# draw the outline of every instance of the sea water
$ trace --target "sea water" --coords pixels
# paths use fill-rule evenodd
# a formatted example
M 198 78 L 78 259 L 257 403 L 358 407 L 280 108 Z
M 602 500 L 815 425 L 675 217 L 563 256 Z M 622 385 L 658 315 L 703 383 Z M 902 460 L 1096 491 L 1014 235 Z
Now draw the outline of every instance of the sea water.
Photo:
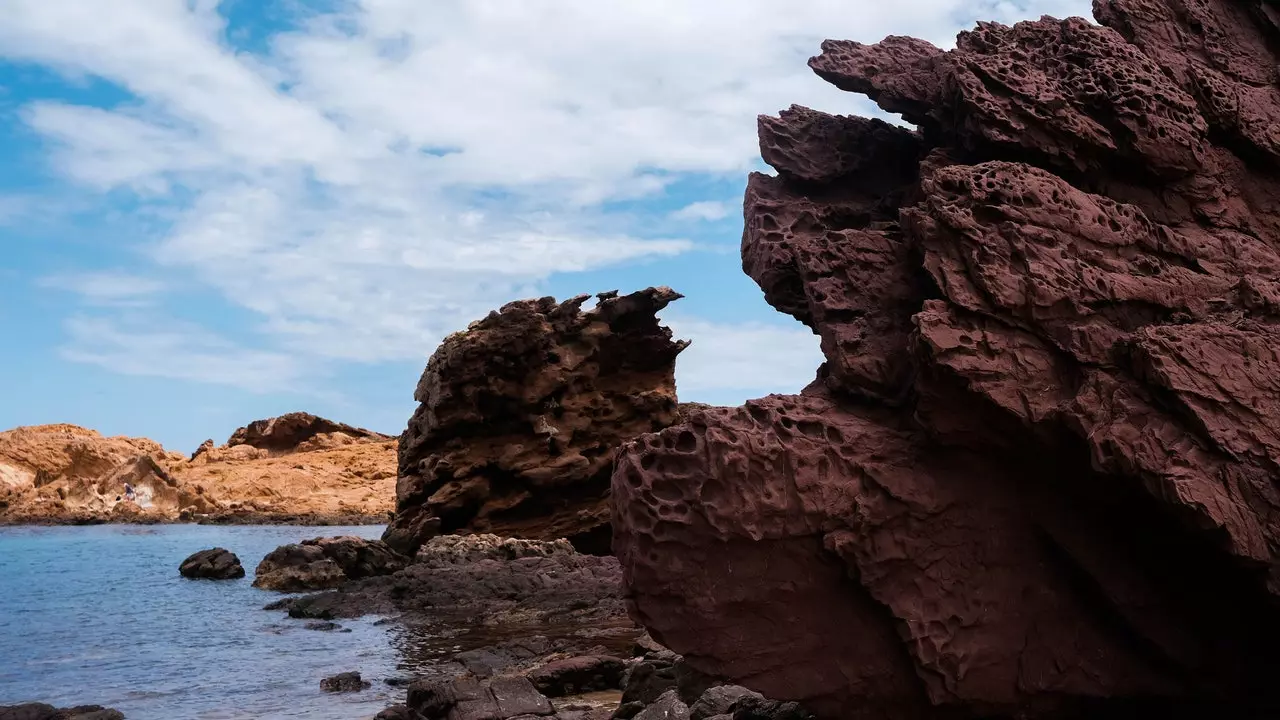
M 35 701 L 62 707 L 93 703 L 121 710 L 129 720 L 277 718 L 349 719 L 370 718 L 382 708 L 403 700 L 403 692 L 384 683 L 407 663 L 396 651 L 398 627 L 369 618 L 337 621 L 351 632 L 305 630 L 306 621 L 289 619 L 283 612 L 262 610 L 262 606 L 284 596 L 251 587 L 254 568 L 265 555 L 279 545 L 318 536 L 353 535 L 376 539 L 382 526 L 344 527 L 154 525 L 150 526 L 104 525 L 84 527 L 0 527 L 0 706 Z M 248 575 L 236 581 L 187 580 L 177 573 L 182 560 L 195 551 L 218 546 L 237 553 Z M 360 693 L 329 694 L 318 689 L 321 678 L 349 670 L 360 671 L 373 687 Z

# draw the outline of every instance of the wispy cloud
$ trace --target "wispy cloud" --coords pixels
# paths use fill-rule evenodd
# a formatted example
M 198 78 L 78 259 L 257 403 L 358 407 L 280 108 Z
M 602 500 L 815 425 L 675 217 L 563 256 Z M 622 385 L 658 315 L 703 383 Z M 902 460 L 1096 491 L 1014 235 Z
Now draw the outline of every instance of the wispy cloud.
M 890 33 L 910 33 L 944 43 L 978 14 L 1008 19 L 1087 4 L 1047 0 L 974 6 L 964 0 L 921 0 L 908 4 L 814 0 L 790 4 L 751 0 L 492 3 L 474 0 L 352 0 L 271 37 L 270 55 L 256 56 L 231 47 L 215 0 L 6 0 L 0 28 L 0 56 L 52 66 L 70 77 L 97 76 L 128 90 L 133 100 L 107 109 L 47 100 L 27 104 L 22 117 L 50 144 L 54 165 L 65 177 L 96 191 L 132 192 L 144 205 L 175 214 L 173 226 L 149 245 L 155 263 L 191 276 L 257 316 L 262 350 L 241 355 L 276 376 L 298 372 L 287 357 L 364 361 L 424 357 L 440 337 L 559 273 L 592 270 L 687 251 L 687 239 L 650 237 L 651 224 L 609 211 L 609 201 L 662 196 L 680 177 L 740 176 L 757 161 L 754 117 L 799 102 L 837 112 L 867 112 L 870 105 L 814 79 L 803 64 L 825 36 L 876 40 Z M 721 370 L 692 376 L 691 383 L 764 383 L 800 365 L 799 350 L 737 355 L 738 344 L 773 330 L 738 330 L 723 343 L 702 341 L 692 355 Z M 122 354 L 76 353 L 76 357 L 138 372 L 180 366 Z M 675 213 L 681 220 L 722 220 L 734 211 L 722 201 L 701 201 Z M 238 384 L 235 365 L 209 360 L 191 364 L 206 377 Z M 186 352 L 171 334 L 142 336 L 154 351 Z M 110 325 L 72 325 L 73 334 L 108 333 Z M 113 294 L 102 284 L 97 300 Z
M 169 327 L 129 327 L 114 319 L 98 317 L 73 317 L 67 323 L 70 341 L 61 353 L 69 360 L 96 365 L 121 374 L 151 376 L 227 385 L 254 392 L 299 391 L 303 370 L 295 359 L 283 353 L 244 348 L 198 327 L 176 324 Z
M 167 288 L 164 283 L 155 279 L 119 272 L 107 271 L 51 275 L 40 279 L 38 284 L 43 287 L 75 293 L 84 299 L 88 305 L 101 306 L 138 307 L 151 304 L 155 296 Z
M 672 213 L 673 218 L 679 220 L 691 220 L 714 221 L 726 218 L 733 212 L 733 207 L 730 203 L 723 201 L 698 201 L 687 205 Z
M 15 224 L 27 213 L 31 205 L 31 200 L 27 197 L 16 195 L 6 195 L 0 194 L 0 227 Z

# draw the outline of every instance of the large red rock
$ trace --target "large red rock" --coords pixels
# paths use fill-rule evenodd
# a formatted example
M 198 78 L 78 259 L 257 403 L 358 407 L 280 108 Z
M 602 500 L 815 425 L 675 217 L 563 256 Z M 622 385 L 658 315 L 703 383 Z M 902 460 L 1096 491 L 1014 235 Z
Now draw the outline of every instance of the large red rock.
M 813 328 L 827 357 L 816 381 L 799 396 L 770 396 L 736 409 L 700 409 L 680 424 L 625 445 L 614 476 L 615 541 L 637 620 L 694 666 L 777 698 L 801 700 L 828 718 L 1267 717 L 1280 711 L 1280 554 L 1280 84 L 1280 9 L 1268 2 L 1112 0 L 1095 3 L 1102 27 L 1077 19 L 978 25 L 947 53 L 919 40 L 891 37 L 876 45 L 828 41 L 810 66 L 823 78 L 904 116 L 917 130 L 797 108 L 760 121 L 761 152 L 778 176 L 752 175 L 747 189 L 743 265 L 772 305 Z
M 587 294 L 558 303 L 552 298 L 513 302 L 446 339 L 432 356 L 414 394 L 419 405 L 400 441 L 396 516 L 383 539 L 400 552 L 411 554 L 435 533 L 477 532 L 537 540 L 568 539 L 583 552 L 608 553 L 611 539 L 609 491 L 613 452 L 623 441 L 670 425 L 677 417 L 673 361 L 688 342 L 672 340 L 671 330 L 661 325 L 655 314 L 681 295 L 667 288 L 651 288 L 628 295 L 602 294 L 596 306 L 583 312 Z

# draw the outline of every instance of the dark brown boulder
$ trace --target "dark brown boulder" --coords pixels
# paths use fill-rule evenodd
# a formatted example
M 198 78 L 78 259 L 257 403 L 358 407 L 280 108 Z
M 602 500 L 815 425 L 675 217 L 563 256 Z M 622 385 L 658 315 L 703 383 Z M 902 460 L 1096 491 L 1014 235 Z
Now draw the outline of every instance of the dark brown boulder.
M 440 532 L 470 531 L 541 540 L 568 538 L 582 551 L 607 553 L 610 543 L 608 492 L 613 450 L 623 441 L 665 427 L 677 418 L 673 361 L 687 343 L 671 341 L 672 334 L 654 315 L 681 295 L 667 288 L 650 288 L 630 295 L 602 294 L 596 307 L 583 312 L 586 294 L 557 304 L 553 298 L 512 302 L 445 340 L 430 360 L 414 395 L 420 404 L 400 440 L 396 517 L 383 539 L 403 554 L 412 554 L 423 541 Z
M 245 577 L 245 571 L 239 559 L 234 553 L 222 548 L 213 548 L 195 553 L 184 560 L 180 566 L 180 574 L 184 577 L 194 579 L 233 579 Z
M 825 718 L 1266 717 L 1280 712 L 1280 509 L 1280 235 L 1280 61 L 1275 7 L 1269 2 L 1098 0 L 1099 27 L 1080 19 L 978 25 L 946 52 L 918 40 L 893 36 L 875 45 L 830 40 L 809 64 L 821 77 L 904 116 L 916 130 L 797 108 L 759 122 L 763 155 L 779 174 L 750 177 L 742 264 L 772 304 L 819 334 L 826 360 L 814 384 L 797 396 L 769 396 L 740 408 L 692 410 L 679 424 L 623 446 L 614 476 L 615 542 L 637 620 L 692 665 L 780 700 L 799 700 Z
M 621 689 L 622 679 L 628 667 L 621 659 L 607 656 L 581 656 L 550 662 L 531 671 L 525 675 L 540 692 L 549 697 L 557 697 L 611 689 Z
M 337 587 L 345 581 L 391 574 L 406 567 L 407 559 L 394 552 L 383 543 L 352 536 L 310 539 L 298 544 L 287 544 L 272 551 L 257 565 L 253 586 L 286 593 Z
M 252 422 L 236 430 L 227 441 L 227 446 L 248 445 L 277 455 L 293 451 L 300 445 L 320 435 L 337 433 L 360 439 L 389 439 L 389 437 L 372 431 L 332 421 L 304 412 L 295 412 L 272 418 Z M 203 444 L 197 455 L 207 448 Z

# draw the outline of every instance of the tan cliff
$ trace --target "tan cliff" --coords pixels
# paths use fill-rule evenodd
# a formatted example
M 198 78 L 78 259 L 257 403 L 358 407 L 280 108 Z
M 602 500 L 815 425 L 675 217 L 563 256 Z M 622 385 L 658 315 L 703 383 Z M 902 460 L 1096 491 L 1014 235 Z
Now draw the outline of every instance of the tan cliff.
M 190 459 L 146 438 L 106 437 L 92 430 L 66 424 L 22 427 L 0 433 L 0 523 L 67 523 L 127 521 L 296 522 L 300 523 L 371 522 L 384 520 L 394 505 L 397 439 L 301 413 L 294 413 L 240 427 L 223 447 L 207 440 Z M 134 491 L 130 499 L 126 485 Z

